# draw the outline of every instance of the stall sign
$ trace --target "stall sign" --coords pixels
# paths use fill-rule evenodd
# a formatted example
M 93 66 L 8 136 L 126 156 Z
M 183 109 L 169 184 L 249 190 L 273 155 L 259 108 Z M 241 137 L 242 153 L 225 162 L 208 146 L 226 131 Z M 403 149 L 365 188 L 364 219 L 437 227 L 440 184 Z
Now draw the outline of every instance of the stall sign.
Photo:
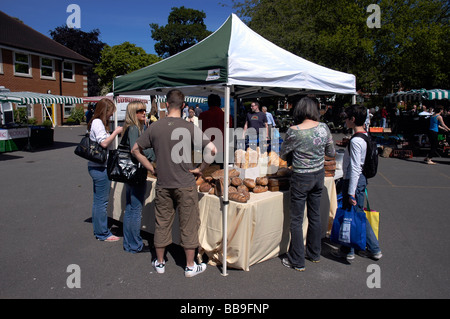
M 29 128 L 17 128 L 13 129 L 0 129 L 0 140 L 7 140 L 23 138 L 27 138 L 29 135 Z

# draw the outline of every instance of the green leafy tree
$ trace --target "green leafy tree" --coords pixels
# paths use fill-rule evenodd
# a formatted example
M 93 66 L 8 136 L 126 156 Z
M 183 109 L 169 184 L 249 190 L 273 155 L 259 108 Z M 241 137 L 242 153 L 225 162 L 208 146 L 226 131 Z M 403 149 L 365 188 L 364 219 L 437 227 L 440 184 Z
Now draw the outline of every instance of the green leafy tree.
M 105 44 L 99 40 L 100 32 L 98 28 L 88 32 L 81 31 L 80 29 L 70 28 L 66 26 L 62 26 L 50 31 L 52 39 L 61 44 L 74 51 L 91 60 L 94 65 L 88 69 L 87 73 L 88 81 L 88 94 L 91 96 L 99 95 L 100 89 L 98 82 L 98 76 L 93 69 L 95 64 L 99 63 L 101 58 L 101 52 Z
M 146 53 L 144 49 L 128 42 L 123 43 L 112 47 L 108 45 L 105 46 L 101 54 L 101 62 L 97 64 L 95 71 L 99 76 L 100 84 L 104 86 L 106 90 L 111 91 L 114 78 L 118 76 L 127 74 L 162 60 L 155 55 Z
M 327 1 L 323 0 L 248 0 L 242 1 L 234 0 L 234 6 L 251 28 L 269 40 L 291 52 L 304 58 L 327 67 L 354 74 L 357 80 L 357 88 L 382 94 L 400 89 L 449 87 L 449 22 L 449 1 L 437 0 L 415 0 L 403 1 L 385 0 L 381 1 L 367 0 L 350 1 L 344 0 Z M 381 28 L 369 28 L 367 20 L 371 14 L 366 8 L 371 4 L 379 4 Z
M 202 40 L 211 34 L 211 32 L 207 30 L 204 21 L 206 14 L 202 11 L 186 8 L 183 6 L 179 8 L 174 7 L 168 17 L 168 25 L 162 26 L 153 23 L 149 25 L 152 29 L 151 36 L 157 42 L 155 45 L 155 52 L 161 57 L 165 58 L 171 56 L 188 48 Z

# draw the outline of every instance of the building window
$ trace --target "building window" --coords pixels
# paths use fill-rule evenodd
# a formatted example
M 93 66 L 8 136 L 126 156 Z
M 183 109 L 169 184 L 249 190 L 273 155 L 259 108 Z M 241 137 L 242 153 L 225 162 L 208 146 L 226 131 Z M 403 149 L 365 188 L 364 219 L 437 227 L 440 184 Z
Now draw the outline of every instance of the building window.
M 44 79 L 50 79 L 54 80 L 55 79 L 54 68 L 54 61 L 53 59 L 41 57 L 40 59 L 41 67 L 41 78 Z
M 30 76 L 31 78 L 31 60 L 30 55 L 21 53 L 14 52 L 14 75 L 21 76 Z
M 74 63 L 67 62 L 63 62 L 63 80 L 70 81 L 75 81 Z
M 75 105 L 73 104 L 65 104 L 64 107 L 64 118 L 69 118 L 72 113 L 73 108 L 74 110 Z

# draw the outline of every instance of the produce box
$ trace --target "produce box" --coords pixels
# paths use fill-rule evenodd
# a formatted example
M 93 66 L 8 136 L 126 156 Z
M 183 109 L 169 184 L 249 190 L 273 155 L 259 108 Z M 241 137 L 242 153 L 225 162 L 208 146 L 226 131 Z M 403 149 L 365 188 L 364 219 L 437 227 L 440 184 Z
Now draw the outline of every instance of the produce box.
M 371 133 L 383 133 L 384 131 L 385 130 L 381 127 L 370 127 L 370 129 L 369 129 Z

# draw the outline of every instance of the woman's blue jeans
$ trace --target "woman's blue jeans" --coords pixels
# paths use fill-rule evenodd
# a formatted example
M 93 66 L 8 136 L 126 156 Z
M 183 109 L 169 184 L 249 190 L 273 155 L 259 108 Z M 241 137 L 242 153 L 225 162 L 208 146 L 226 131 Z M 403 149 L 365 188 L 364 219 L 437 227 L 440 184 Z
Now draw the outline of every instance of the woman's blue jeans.
M 93 196 L 92 217 L 92 221 L 93 225 L 94 235 L 97 239 L 102 240 L 106 239 L 112 235 L 108 227 L 108 223 L 107 208 L 109 198 L 111 181 L 108 179 L 106 167 L 94 167 L 88 166 L 89 173 L 92 178 L 93 182 Z
M 367 180 L 365 176 L 361 174 L 356 187 L 355 196 L 357 203 L 355 207 L 357 212 L 364 213 L 365 190 L 367 186 Z M 378 241 L 374 232 L 369 222 L 366 217 L 366 246 L 369 252 L 375 254 L 381 252 Z M 349 205 L 349 197 L 348 193 L 349 179 L 343 181 L 342 191 L 343 197 L 343 206 Z M 350 255 L 354 254 L 354 249 L 349 247 L 341 246 L 341 250 L 345 253 Z
M 130 252 L 135 253 L 141 251 L 143 246 L 143 242 L 140 234 L 141 224 L 141 217 L 142 209 L 145 197 L 146 187 L 146 182 L 138 185 L 133 185 L 125 184 L 126 190 L 126 207 L 124 216 L 123 221 L 123 246 L 124 250 Z
M 290 227 L 291 239 L 288 254 L 288 259 L 291 264 L 296 267 L 305 267 L 305 255 L 312 260 L 319 260 L 321 251 L 321 235 L 320 212 L 320 203 L 324 181 L 324 170 L 311 173 L 293 173 L 291 177 L 291 196 Z M 305 204 L 307 208 L 308 226 L 306 241 L 306 254 L 305 252 L 303 232 L 303 224 L 305 209 Z

